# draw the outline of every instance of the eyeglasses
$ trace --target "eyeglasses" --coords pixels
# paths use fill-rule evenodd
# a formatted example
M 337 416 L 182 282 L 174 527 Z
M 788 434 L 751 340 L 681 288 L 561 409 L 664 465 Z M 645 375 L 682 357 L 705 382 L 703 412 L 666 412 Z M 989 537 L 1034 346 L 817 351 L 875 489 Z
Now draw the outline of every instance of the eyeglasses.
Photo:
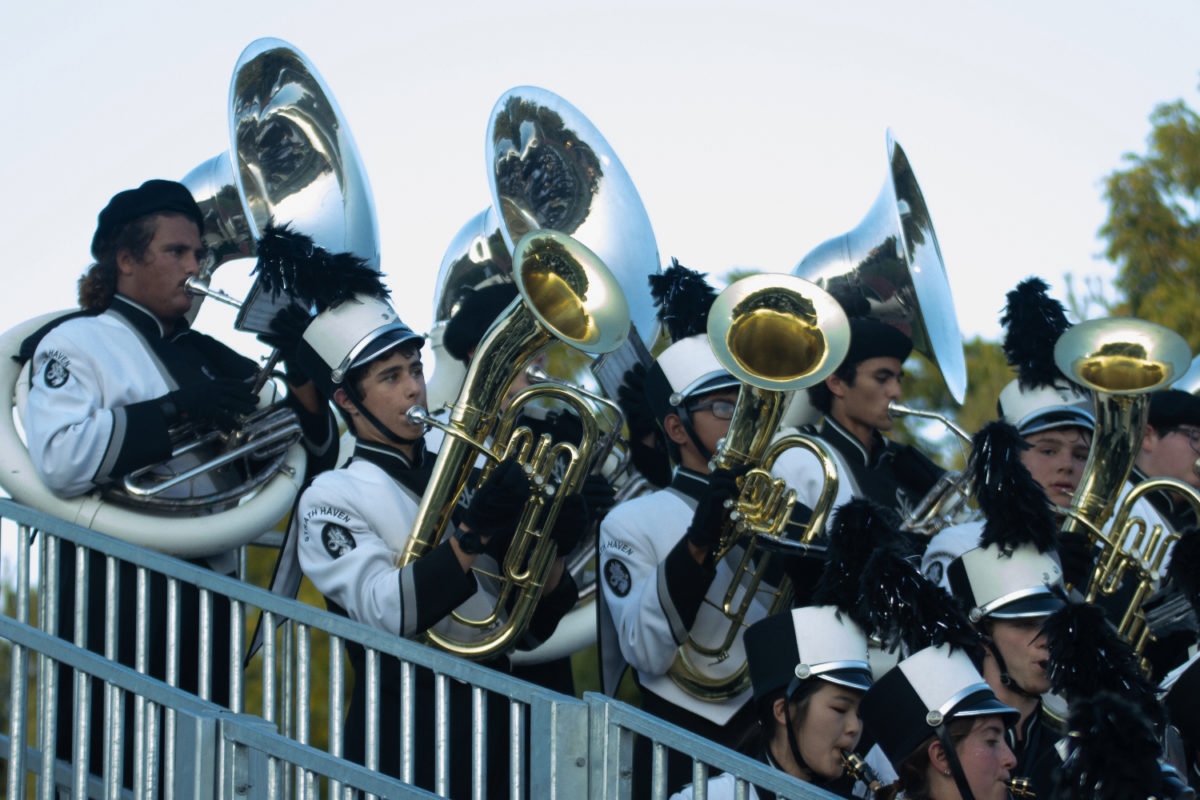
M 1178 426 L 1170 429 L 1168 432 L 1176 432 L 1184 435 L 1188 437 L 1190 447 L 1195 453 L 1200 454 L 1200 429 L 1191 427 Z
M 710 402 L 687 407 L 688 412 L 693 413 L 702 410 L 709 410 L 715 419 L 722 420 L 730 420 L 733 415 L 736 403 L 728 400 L 714 400 Z

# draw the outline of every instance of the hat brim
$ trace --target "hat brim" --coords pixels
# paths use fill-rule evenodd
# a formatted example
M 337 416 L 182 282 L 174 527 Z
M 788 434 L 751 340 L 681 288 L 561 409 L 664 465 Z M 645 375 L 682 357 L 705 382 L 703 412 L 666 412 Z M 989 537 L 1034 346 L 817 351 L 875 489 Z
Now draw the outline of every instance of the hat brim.
M 990 688 L 972 693 L 954 705 L 948 714 L 946 718 L 969 718 L 994 715 L 1002 717 L 1006 726 L 1010 727 L 1016 724 L 1020 718 L 1020 713 L 1015 709 L 1000 702 Z
M 1055 594 L 1047 593 L 1025 597 L 1003 605 L 989 612 L 987 616 L 993 619 L 1019 619 L 1049 616 L 1060 609 L 1067 603 Z
M 398 326 L 385 331 L 377 336 L 355 356 L 347 370 L 366 364 L 410 342 L 423 343 L 425 337 L 414 332 L 401 322 Z
M 723 372 L 716 375 L 707 376 L 686 389 L 681 394 L 686 398 L 691 398 L 721 390 L 741 387 L 741 382 L 728 373 Z
M 1076 407 L 1065 406 L 1042 409 L 1022 421 L 1016 426 L 1021 436 L 1026 436 L 1052 429 L 1070 427 L 1079 427 L 1090 431 L 1094 430 L 1095 424 L 1094 417 L 1089 413 Z

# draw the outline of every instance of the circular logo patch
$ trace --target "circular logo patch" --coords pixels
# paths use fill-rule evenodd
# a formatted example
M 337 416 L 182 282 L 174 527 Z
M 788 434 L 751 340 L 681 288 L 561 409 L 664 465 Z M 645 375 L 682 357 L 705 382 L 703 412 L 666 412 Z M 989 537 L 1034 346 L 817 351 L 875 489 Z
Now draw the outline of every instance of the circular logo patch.
M 69 372 L 66 366 L 56 359 L 52 358 L 46 362 L 44 373 L 44 381 L 49 388 L 58 388 L 64 385 L 67 381 L 69 377 Z
M 944 567 L 941 561 L 934 561 L 929 564 L 925 571 L 925 577 L 932 583 L 937 584 L 941 584 L 944 573 Z
M 611 559 L 604 565 L 604 575 L 606 583 L 617 597 L 624 597 L 628 595 L 631 589 L 631 577 L 628 569 L 620 560 Z
M 328 523 L 323 526 L 321 537 L 323 545 L 329 554 L 335 559 L 355 549 L 356 545 L 353 537 L 345 527 L 332 523 Z

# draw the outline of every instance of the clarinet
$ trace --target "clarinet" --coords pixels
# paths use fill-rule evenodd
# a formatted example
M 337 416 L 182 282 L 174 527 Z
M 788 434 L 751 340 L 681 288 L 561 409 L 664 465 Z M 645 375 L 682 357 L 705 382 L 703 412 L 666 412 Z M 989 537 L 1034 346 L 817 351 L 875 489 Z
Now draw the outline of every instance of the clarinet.
M 844 749 L 840 751 L 845 770 L 853 779 L 866 785 L 872 793 L 878 792 L 884 787 L 873 769 L 856 753 Z

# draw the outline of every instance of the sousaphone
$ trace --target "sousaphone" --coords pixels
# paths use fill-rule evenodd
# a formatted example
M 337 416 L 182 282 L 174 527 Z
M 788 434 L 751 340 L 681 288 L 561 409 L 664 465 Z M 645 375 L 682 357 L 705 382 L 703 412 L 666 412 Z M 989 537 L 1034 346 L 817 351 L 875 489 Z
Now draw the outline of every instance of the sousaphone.
M 539 87 L 521 86 L 506 91 L 494 105 L 486 132 L 486 161 L 491 203 L 465 223 L 448 247 L 438 275 L 430 343 L 435 355 L 435 369 L 426 391 L 430 410 L 452 403 L 460 391 L 467 369 L 442 348 L 443 333 L 465 289 L 512 281 L 514 245 L 530 230 L 549 230 L 567 234 L 593 252 L 613 274 L 627 302 L 634 332 L 647 342 L 653 342 L 657 323 L 647 276 L 659 272 L 660 259 L 649 217 L 629 174 L 607 140 L 584 114 L 559 95 Z M 580 587 L 582 603 L 561 621 L 553 638 L 532 655 L 517 650 L 509 658 L 515 661 L 545 660 L 574 652 L 595 640 L 595 613 L 588 603 L 595 595 L 595 580 L 591 568 L 594 541 L 588 538 L 568 558 L 568 567 Z
M 183 179 L 200 206 L 205 219 L 204 241 L 215 255 L 201 279 L 188 284 L 195 293 L 220 296 L 206 287 L 213 268 L 228 261 L 255 255 L 255 242 L 270 219 L 290 225 L 333 252 L 351 251 L 379 267 L 379 243 L 371 191 L 348 125 L 318 71 L 299 50 L 279 39 L 258 39 L 242 52 L 232 76 L 229 100 L 230 150 L 203 163 Z M 175 458 L 149 471 L 167 479 L 135 478 L 135 486 L 113 487 L 68 500 L 55 496 L 38 479 L 11 415 L 0 423 L 0 450 L 8 467 L 0 481 L 15 500 L 47 513 L 139 545 L 188 558 L 235 548 L 271 529 L 288 512 L 304 479 L 305 458 L 296 421 L 289 410 L 261 408 L 230 440 L 214 441 L 210 432 L 196 431 L 193 439 L 177 439 Z M 9 358 L 0 359 L 0 385 L 12 387 L 17 408 L 23 408 L 26 370 Z M 21 324 L 1 337 L 5 353 L 15 354 L 22 340 L 60 312 Z M 163 487 L 179 475 L 190 475 L 181 484 Z M 272 405 L 268 382 L 263 404 Z
M 793 270 L 794 275 L 812 281 L 839 299 L 850 316 L 867 316 L 892 324 L 911 335 L 916 349 L 939 369 L 952 398 L 962 404 L 968 383 L 961 337 L 948 278 L 928 208 L 906 154 L 889 129 L 887 133 L 888 173 L 876 201 L 858 226 L 815 247 Z

